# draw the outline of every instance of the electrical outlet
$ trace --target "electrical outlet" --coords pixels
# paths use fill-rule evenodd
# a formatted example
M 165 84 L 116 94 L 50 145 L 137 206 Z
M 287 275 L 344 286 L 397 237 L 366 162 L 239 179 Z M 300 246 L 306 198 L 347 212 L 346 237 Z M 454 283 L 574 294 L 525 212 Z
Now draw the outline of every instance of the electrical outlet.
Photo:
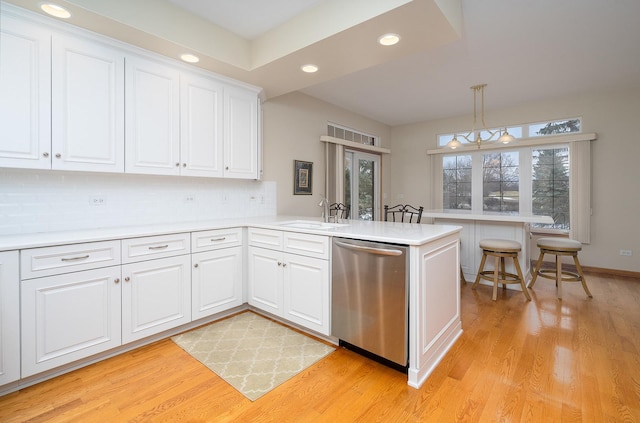
M 90 205 L 97 206 L 101 206 L 106 205 L 106 197 L 98 196 L 91 196 L 89 200 Z
M 620 253 L 618 253 L 622 256 L 632 256 L 632 250 L 620 250 Z
M 191 195 L 188 195 L 184 197 L 184 202 L 187 203 L 192 203 L 196 201 L 196 200 L 195 196 Z

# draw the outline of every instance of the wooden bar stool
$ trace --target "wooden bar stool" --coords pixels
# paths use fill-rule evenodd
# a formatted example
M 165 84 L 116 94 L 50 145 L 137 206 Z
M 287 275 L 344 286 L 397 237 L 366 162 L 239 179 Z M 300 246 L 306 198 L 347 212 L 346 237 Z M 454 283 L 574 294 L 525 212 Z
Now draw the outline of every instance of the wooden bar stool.
M 518 259 L 518 255 L 521 250 L 521 245 L 518 241 L 498 239 L 487 239 L 480 241 L 479 245 L 483 252 L 479 270 L 472 288 L 475 290 L 481 278 L 489 281 L 493 281 L 493 300 L 496 302 L 498 285 L 501 282 L 506 290 L 506 284 L 519 283 L 526 298 L 530 301 L 531 298 L 525 285 L 524 279 Z M 509 273 L 505 271 L 505 258 L 512 258 L 517 274 Z M 488 256 L 494 257 L 494 269 L 485 271 L 484 266 Z
M 532 288 L 535 283 L 538 276 L 556 281 L 557 291 L 557 296 L 561 301 L 562 297 L 562 282 L 581 282 L 582 286 L 588 297 L 592 298 L 592 295 L 587 287 L 583 272 L 577 256 L 583 245 L 578 241 L 570 239 L 554 237 L 538 238 L 537 245 L 540 249 L 540 254 L 529 287 Z M 556 269 L 551 269 L 541 270 L 544 254 L 552 254 L 556 256 Z M 572 256 L 578 273 L 562 270 L 562 256 Z

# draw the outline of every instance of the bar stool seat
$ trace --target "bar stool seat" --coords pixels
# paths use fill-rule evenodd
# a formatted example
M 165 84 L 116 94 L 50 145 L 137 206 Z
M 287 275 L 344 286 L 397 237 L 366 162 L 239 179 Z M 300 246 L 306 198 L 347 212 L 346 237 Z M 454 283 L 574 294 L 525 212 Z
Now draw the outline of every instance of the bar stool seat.
M 493 300 L 497 301 L 497 294 L 498 284 L 501 283 L 506 290 L 506 284 L 519 283 L 526 298 L 530 301 L 531 298 L 525 285 L 521 268 L 518 259 L 519 252 L 521 251 L 521 244 L 517 241 L 501 239 L 485 239 L 480 241 L 479 245 L 483 252 L 482 258 L 476 279 L 471 289 L 476 289 L 480 279 L 488 280 L 493 282 Z M 505 258 L 512 258 L 517 274 L 509 273 L 505 271 Z M 485 271 L 484 266 L 488 256 L 494 257 L 494 269 Z
M 538 276 L 556 281 L 557 292 L 557 296 L 561 301 L 562 297 L 562 282 L 581 282 L 584 290 L 590 299 L 592 295 L 587 287 L 583 272 L 577 256 L 579 251 L 582 249 L 582 244 L 578 241 L 570 239 L 555 237 L 538 238 L 537 245 L 540 249 L 540 253 L 529 288 L 533 288 Z M 552 254 L 556 256 L 556 265 L 555 269 L 549 269 L 541 270 L 543 259 L 545 254 Z M 562 256 L 569 256 L 573 257 L 577 273 L 568 271 L 562 269 Z

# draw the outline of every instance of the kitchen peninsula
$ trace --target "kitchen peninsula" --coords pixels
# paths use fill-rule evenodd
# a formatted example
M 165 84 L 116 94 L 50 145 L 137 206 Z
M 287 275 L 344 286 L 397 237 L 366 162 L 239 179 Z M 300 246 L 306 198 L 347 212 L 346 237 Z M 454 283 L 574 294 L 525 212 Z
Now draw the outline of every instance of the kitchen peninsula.
M 522 245 L 522 249 L 519 260 L 525 279 L 530 280 L 530 248 L 529 244 L 531 223 L 554 224 L 553 218 L 547 216 L 535 215 L 527 213 L 478 212 L 467 210 L 427 210 L 423 212 L 423 217 L 432 218 L 434 224 L 457 225 L 462 227 L 460 238 L 461 243 L 460 254 L 461 267 L 466 279 L 470 281 L 474 281 L 482 255 L 479 245 L 480 240 L 488 238 L 497 238 L 513 240 L 518 242 Z M 509 288 L 519 289 L 510 284 Z M 510 263 L 509 268 L 514 266 Z
M 256 300 L 250 269 L 250 248 L 275 238 L 277 243 L 262 249 L 271 249 L 277 256 L 302 262 L 310 258 L 330 265 L 329 247 L 332 236 L 409 245 L 409 348 L 408 385 L 417 388 L 421 385 L 461 334 L 459 266 L 459 225 L 434 225 L 360 221 L 350 221 L 329 225 L 306 217 L 286 216 L 265 216 L 239 219 L 7 236 L 0 239 L 0 283 L 5 301 L 0 306 L 6 328 L 3 332 L 1 370 L 13 369 L 11 378 L 0 379 L 0 395 L 62 374 L 103 359 L 201 325 L 247 308 L 251 308 L 334 342 L 330 332 L 329 272 L 320 273 L 316 289 L 325 290 L 322 294 L 298 292 L 299 304 L 287 304 L 287 297 L 272 311 Z M 316 301 L 307 321 L 303 313 L 289 313 Z M 287 285 L 287 277 L 278 292 L 301 288 Z M 222 289 L 212 289 L 208 282 L 225 283 Z

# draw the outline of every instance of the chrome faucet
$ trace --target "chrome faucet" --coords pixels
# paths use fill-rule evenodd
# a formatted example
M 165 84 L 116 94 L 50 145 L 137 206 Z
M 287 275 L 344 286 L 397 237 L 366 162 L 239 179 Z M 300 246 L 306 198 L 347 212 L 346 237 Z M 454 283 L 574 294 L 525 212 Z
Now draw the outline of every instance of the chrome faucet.
M 318 205 L 319 207 L 323 207 L 322 216 L 324 223 L 329 222 L 329 213 L 330 215 L 329 208 L 329 203 L 328 198 L 322 196 L 321 200 Z

